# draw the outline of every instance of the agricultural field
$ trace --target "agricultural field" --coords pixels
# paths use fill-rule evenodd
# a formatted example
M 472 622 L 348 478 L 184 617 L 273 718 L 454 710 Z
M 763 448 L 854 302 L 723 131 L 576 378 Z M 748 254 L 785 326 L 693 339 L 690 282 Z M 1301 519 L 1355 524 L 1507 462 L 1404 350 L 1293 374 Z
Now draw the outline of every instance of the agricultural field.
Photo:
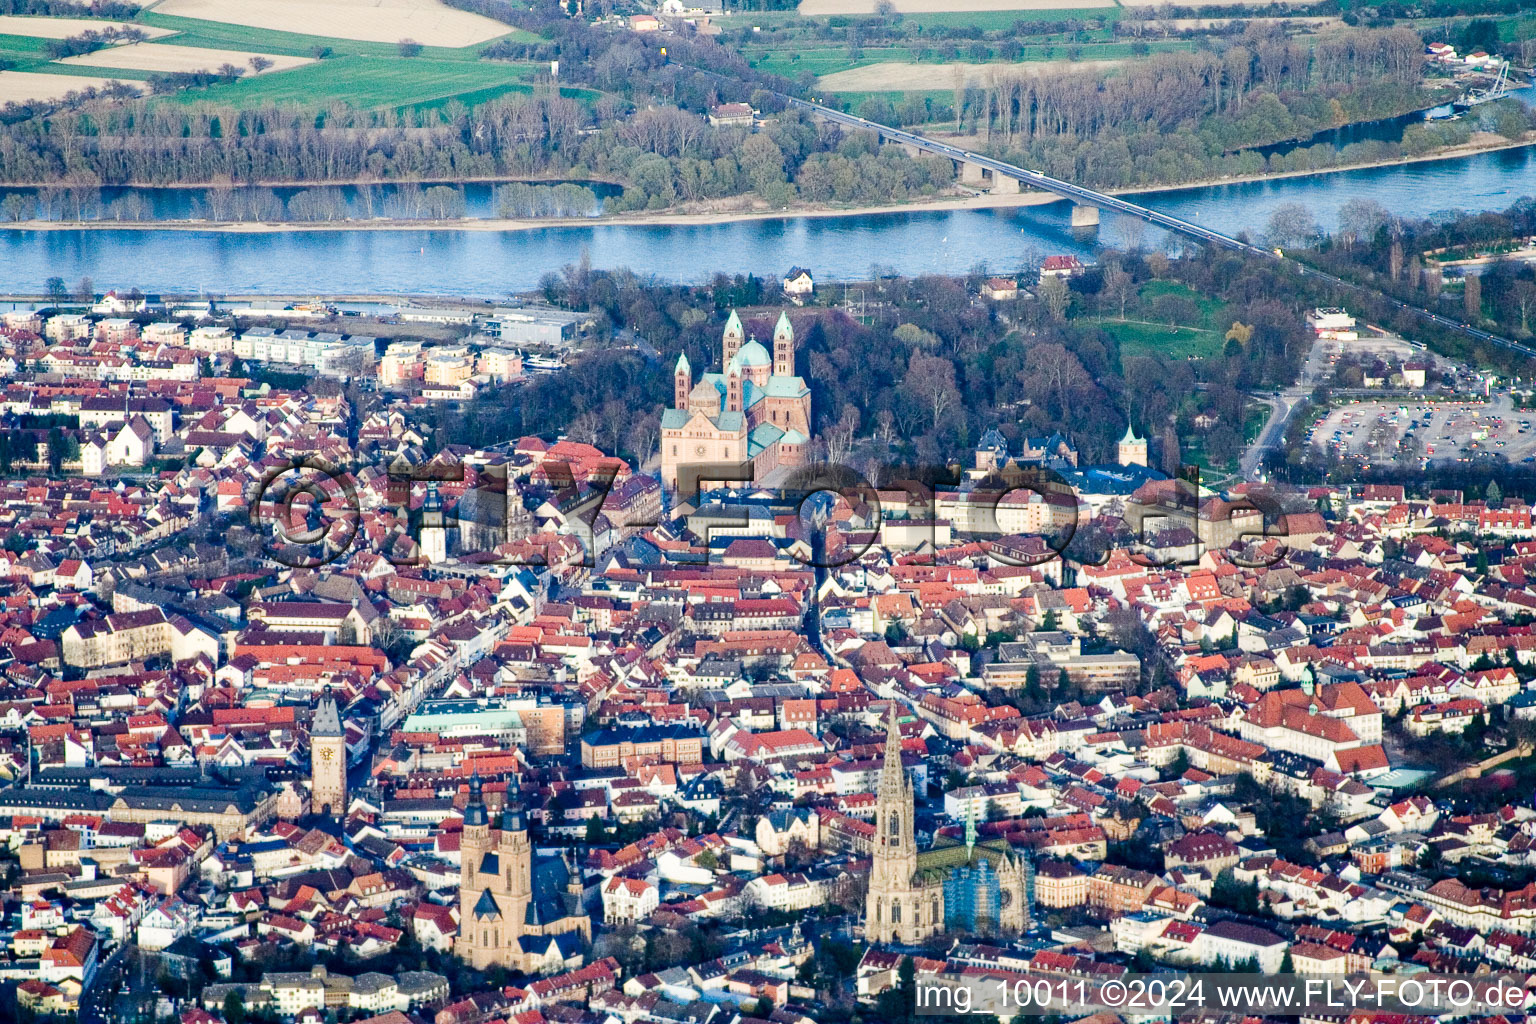
M 246 74 L 267 73 L 289 70 L 313 62 L 313 58 L 235 50 L 214 49 L 158 43 L 136 43 L 106 48 L 92 53 L 66 58 L 56 63 L 68 65 L 165 73 L 205 71 L 214 71 L 227 64 L 242 68 Z M 267 64 L 260 72 L 249 62 L 258 57 Z
M 55 74 L 8 70 L 0 72 L 0 105 L 13 102 L 44 101 L 63 98 L 67 93 L 81 90 L 91 87 L 102 88 L 115 79 L 91 75 Z
M 1051 11 L 1093 8 L 1112 8 L 1116 6 L 1115 0 L 894 0 L 894 10 L 902 15 L 940 13 L 948 14 L 967 11 L 1004 12 L 1031 11 Z M 797 11 L 805 17 L 876 13 L 880 0 L 802 0 Z
M 483 43 L 507 34 L 507 25 L 482 16 L 449 8 L 436 0 L 161 0 L 154 10 L 158 15 L 188 18 L 260 29 L 289 31 L 301 25 L 307 34 L 336 38 L 389 43 L 408 38 L 425 45 L 461 48 Z
M 164 0 L 129 22 L 0 16 L 0 103 L 57 100 L 69 93 L 115 80 L 133 84 L 158 75 L 239 68 L 240 79 L 179 92 L 165 102 L 213 101 L 238 105 L 293 103 L 321 106 L 338 101 L 365 107 L 431 108 L 455 100 L 473 105 L 515 92 L 529 92 L 539 64 L 481 60 L 482 44 L 493 39 L 533 39 L 530 35 L 493 20 L 447 8 L 437 0 Z M 89 53 L 52 60 L 53 41 L 108 27 L 136 27 L 153 41 L 106 46 Z M 399 43 L 406 38 L 420 44 L 418 56 L 405 58 Z M 564 89 L 563 94 L 590 101 L 588 90 Z
M 478 103 L 512 92 L 529 91 L 533 67 L 522 63 L 478 61 L 341 56 L 315 62 L 289 72 L 184 92 L 178 96 L 184 101 L 249 104 L 343 102 L 362 108 L 415 106 L 472 94 Z
M 924 64 L 904 62 L 882 62 L 840 71 L 820 77 L 817 83 L 818 88 L 830 92 L 878 92 L 931 90 L 936 83 L 953 87 L 957 74 L 963 74 L 967 87 L 984 84 L 988 75 L 1020 67 L 1016 65 L 998 63 L 976 64 L 961 63 L 943 64 Z M 1100 71 L 1116 66 L 1120 62 L 1113 60 L 1086 60 L 1078 61 L 1056 60 L 1029 63 L 1027 70 L 1042 74 L 1057 74 L 1075 71 Z
M 83 19 L 4 15 L 0 17 L 0 35 L 30 37 L 41 39 L 63 39 L 90 31 L 98 32 L 109 29 L 138 28 L 147 38 L 156 38 L 170 34 L 170 30 L 155 28 L 135 23 L 118 22 L 93 19 Z

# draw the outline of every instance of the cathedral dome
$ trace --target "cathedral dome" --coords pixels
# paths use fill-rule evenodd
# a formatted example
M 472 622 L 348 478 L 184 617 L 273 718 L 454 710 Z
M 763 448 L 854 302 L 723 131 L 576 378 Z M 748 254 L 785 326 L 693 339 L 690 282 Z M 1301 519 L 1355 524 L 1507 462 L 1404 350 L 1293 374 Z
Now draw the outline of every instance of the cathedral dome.
M 744 344 L 737 352 L 735 358 L 743 369 L 771 365 L 772 359 L 767 349 L 759 342 L 754 339 Z

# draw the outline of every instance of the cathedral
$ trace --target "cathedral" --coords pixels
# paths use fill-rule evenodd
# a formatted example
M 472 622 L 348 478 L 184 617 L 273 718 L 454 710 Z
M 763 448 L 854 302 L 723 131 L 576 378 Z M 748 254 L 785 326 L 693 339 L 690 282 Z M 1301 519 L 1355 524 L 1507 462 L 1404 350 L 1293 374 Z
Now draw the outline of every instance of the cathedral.
M 662 485 L 672 491 L 677 487 L 679 466 L 706 463 L 752 463 L 758 482 L 778 467 L 802 464 L 811 432 L 811 398 L 803 379 L 794 373 L 794 327 L 782 311 L 773 333 L 773 354 L 754 338 L 747 339 L 739 316 L 732 311 L 722 337 L 721 373 L 703 373 L 696 384 L 686 354 L 679 356 L 674 372 L 674 407 L 664 412 L 661 427 Z
M 1023 931 L 1028 923 L 1028 889 L 1032 874 L 1029 863 L 1016 855 L 1005 838 L 977 843 L 973 823 L 968 821 L 965 843 L 942 837 L 926 850 L 918 851 L 914 834 L 915 793 L 902 765 L 896 702 L 892 701 L 877 797 L 876 824 L 865 914 L 865 937 L 868 942 L 913 945 L 948 931 L 979 935 L 1012 935 Z
M 502 811 L 499 829 L 492 831 L 478 775 L 471 778 L 460 844 L 459 932 L 454 949 L 455 955 L 478 970 L 499 967 L 531 974 L 579 966 L 591 937 L 591 922 L 582 905 L 582 881 L 579 867 L 564 858 L 534 859 L 523 808 L 509 803 Z

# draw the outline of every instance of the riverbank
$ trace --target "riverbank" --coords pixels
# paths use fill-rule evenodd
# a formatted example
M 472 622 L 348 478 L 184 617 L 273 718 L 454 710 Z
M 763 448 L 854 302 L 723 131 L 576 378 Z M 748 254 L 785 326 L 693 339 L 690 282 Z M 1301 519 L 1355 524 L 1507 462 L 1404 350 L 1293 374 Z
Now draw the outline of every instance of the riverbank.
M 316 222 L 221 222 L 204 220 L 90 221 L 26 220 L 0 226 L 11 231 L 170 231 L 249 235 L 295 232 L 417 231 L 514 232 L 558 228 L 589 228 L 647 226 L 706 226 L 761 221 L 852 217 L 895 214 L 1019 208 L 1067 201 L 1056 195 L 1039 191 L 1008 194 L 978 194 L 924 198 L 901 203 L 854 207 L 794 207 L 771 210 L 736 205 L 699 211 L 633 213 L 591 217 L 543 218 L 468 218 L 449 220 L 347 220 Z M 1471 142 L 1431 153 L 1385 161 L 1363 162 L 1324 168 L 1209 179 L 1178 184 L 1106 190 L 1106 194 L 1120 196 L 1148 195 L 1255 182 L 1311 177 L 1411 164 L 1458 159 L 1536 145 L 1536 132 L 1517 142 L 1489 133 L 1478 133 Z

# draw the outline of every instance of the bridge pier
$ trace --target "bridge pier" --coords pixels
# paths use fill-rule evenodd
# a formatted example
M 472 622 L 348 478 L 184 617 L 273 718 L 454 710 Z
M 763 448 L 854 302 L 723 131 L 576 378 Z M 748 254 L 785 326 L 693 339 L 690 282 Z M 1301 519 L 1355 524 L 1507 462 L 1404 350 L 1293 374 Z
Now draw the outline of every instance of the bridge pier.
M 987 171 L 981 165 L 969 162 L 960 161 L 960 179 L 962 184 L 977 186 L 981 186 L 986 184 Z
M 1022 188 L 1020 180 L 1014 177 L 994 172 L 992 176 L 993 181 L 991 190 L 993 194 L 1019 194 Z
M 1085 205 L 1073 205 L 1071 217 L 1071 227 L 1076 228 L 1098 227 L 1100 223 L 1100 211 L 1097 207 Z

